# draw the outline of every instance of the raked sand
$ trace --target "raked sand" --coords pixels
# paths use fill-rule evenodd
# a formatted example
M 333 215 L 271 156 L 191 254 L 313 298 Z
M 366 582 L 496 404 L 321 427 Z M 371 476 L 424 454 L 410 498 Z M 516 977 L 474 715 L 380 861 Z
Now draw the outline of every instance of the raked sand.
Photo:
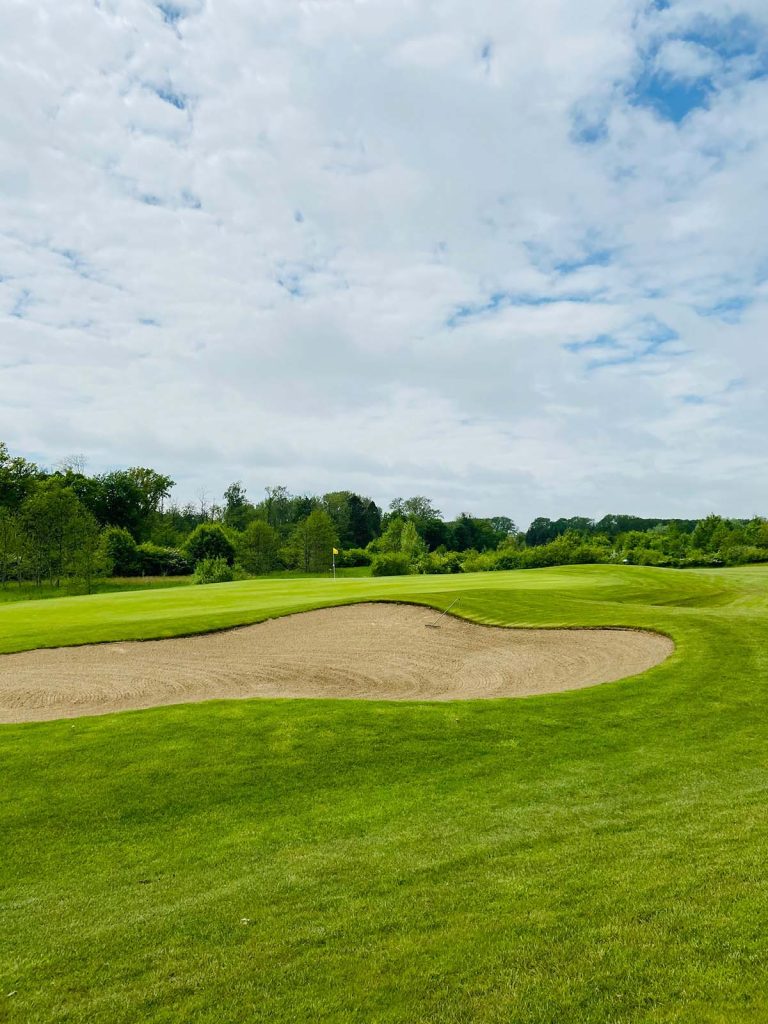
M 449 616 L 441 617 L 438 628 L 428 628 L 438 614 L 429 608 L 385 603 L 371 603 L 306 612 L 221 632 L 181 638 L 46 649 L 0 656 L 0 723 L 49 720 L 214 699 L 267 697 L 434 701 L 519 697 L 583 688 L 641 673 L 665 660 L 675 648 L 671 639 L 654 633 L 625 629 L 516 629 L 482 626 Z

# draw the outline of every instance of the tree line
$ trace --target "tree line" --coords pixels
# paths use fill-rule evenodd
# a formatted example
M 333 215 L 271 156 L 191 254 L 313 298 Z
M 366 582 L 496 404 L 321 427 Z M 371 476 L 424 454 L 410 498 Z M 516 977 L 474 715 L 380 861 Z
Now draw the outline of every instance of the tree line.
M 289 569 L 320 573 L 329 569 L 332 549 L 337 547 L 339 568 L 370 566 L 372 574 L 445 573 L 601 562 L 670 566 L 743 564 L 768 560 L 768 523 L 761 517 L 739 521 L 713 515 L 701 520 L 665 520 L 612 514 L 597 521 L 585 518 L 535 519 L 524 533 L 509 516 L 478 517 L 464 514 L 447 521 L 428 497 L 395 498 L 385 511 L 368 497 L 344 489 L 320 495 L 295 495 L 282 485 L 267 486 L 260 500 L 251 499 L 241 482 L 232 482 L 217 503 L 201 491 L 196 502 L 179 505 L 171 499 L 174 479 L 151 468 L 135 467 L 89 476 L 81 458 L 68 459 L 49 470 L 10 452 L 0 441 L 0 586 L 12 581 L 59 586 L 63 580 L 79 583 L 89 593 L 97 579 L 107 576 L 194 575 L 199 582 L 219 581 Z

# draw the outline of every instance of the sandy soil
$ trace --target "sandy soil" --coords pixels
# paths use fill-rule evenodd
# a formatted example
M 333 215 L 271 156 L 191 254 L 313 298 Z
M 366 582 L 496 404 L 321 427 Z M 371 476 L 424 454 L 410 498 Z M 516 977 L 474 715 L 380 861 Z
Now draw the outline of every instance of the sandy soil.
M 0 656 L 0 722 L 40 721 L 220 698 L 273 697 L 315 697 L 400 700 L 444 700 L 527 696 L 580 688 L 637 674 L 665 660 L 675 647 L 667 637 L 631 630 L 547 630 L 486 627 L 445 616 L 437 629 L 425 627 L 436 618 L 432 610 L 406 605 L 372 603 L 303 613 L 229 631 L 186 638 L 104 644 L 34 651 Z

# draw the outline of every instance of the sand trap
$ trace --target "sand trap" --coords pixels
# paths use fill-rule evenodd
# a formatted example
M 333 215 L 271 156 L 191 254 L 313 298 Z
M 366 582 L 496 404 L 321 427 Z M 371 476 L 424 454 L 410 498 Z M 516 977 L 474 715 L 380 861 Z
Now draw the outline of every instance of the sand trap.
M 219 698 L 294 697 L 445 701 L 459 699 L 516 697 L 575 689 L 634 675 L 662 662 L 675 649 L 671 639 L 652 633 L 632 630 L 592 630 L 510 629 L 481 626 L 445 615 L 438 629 L 425 627 L 437 614 L 430 609 L 406 605 L 370 603 L 297 614 L 238 629 L 192 637 L 139 642 L 122 642 L 34 651 L 0 656 L 0 722 L 40 721 Z

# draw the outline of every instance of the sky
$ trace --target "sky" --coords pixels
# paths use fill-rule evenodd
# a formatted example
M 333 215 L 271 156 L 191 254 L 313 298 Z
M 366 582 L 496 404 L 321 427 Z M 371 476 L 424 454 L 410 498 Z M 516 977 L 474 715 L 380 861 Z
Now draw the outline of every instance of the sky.
M 768 511 L 768 5 L 762 0 L 266 0 L 5 0 L 0 6 L 0 436 L 12 450 L 47 466 L 78 453 L 91 473 L 140 464 L 172 475 L 180 501 L 207 491 L 210 501 L 237 479 L 257 501 L 266 485 L 284 484 L 297 493 L 353 488 L 386 505 L 394 496 L 429 495 L 445 514 L 509 515 L 520 525 L 539 515 L 749 516 Z

